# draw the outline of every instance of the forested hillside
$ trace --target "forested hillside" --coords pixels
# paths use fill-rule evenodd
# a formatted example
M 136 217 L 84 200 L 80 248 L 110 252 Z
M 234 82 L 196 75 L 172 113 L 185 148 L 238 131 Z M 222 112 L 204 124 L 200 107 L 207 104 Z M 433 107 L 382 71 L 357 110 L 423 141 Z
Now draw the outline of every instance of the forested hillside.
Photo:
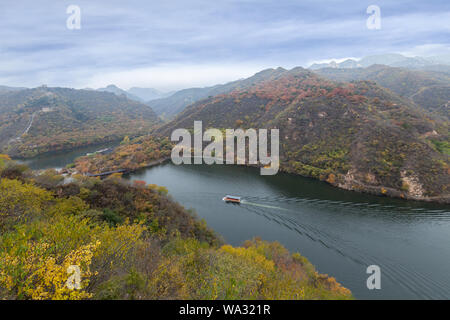
M 420 110 L 406 99 L 369 81 L 341 83 L 325 79 L 300 67 L 287 71 L 280 72 L 266 81 L 259 82 L 247 88 L 239 89 L 201 101 L 189 107 L 172 121 L 159 128 L 154 134 L 167 138 L 177 128 L 192 128 L 195 120 L 203 120 L 203 128 L 280 128 L 280 157 L 282 170 L 323 180 L 342 188 L 410 199 L 449 202 L 450 179 L 448 123 L 434 118 L 424 110 Z M 132 151 L 127 156 L 127 150 L 133 150 L 143 143 L 142 139 L 119 149 L 121 156 L 116 153 L 91 158 L 92 168 L 98 171 L 109 170 L 109 166 L 133 169 L 140 166 L 132 161 Z M 152 159 L 151 150 L 145 158 Z M 125 164 L 119 159 L 123 158 L 129 161 Z
M 317 273 L 308 260 L 297 253 L 291 254 L 278 243 L 270 243 L 257 239 L 245 242 L 241 248 L 224 244 L 208 227 L 168 196 L 165 188 L 139 181 L 129 184 L 116 175 L 104 180 L 82 176 L 64 177 L 52 170 L 36 173 L 12 161 L 6 155 L 0 155 L 0 299 L 285 299 L 352 299 L 350 291 L 338 284 L 335 279 Z M 76 290 L 69 288 L 66 283 L 75 265 L 80 271 L 81 287 Z
M 31 157 L 41 153 L 59 150 L 65 150 L 77 147 L 118 140 L 128 135 L 134 136 L 148 133 L 151 127 L 160 120 L 148 106 L 111 93 L 88 90 L 79 90 L 63 88 L 41 88 L 9 91 L 0 95 L 0 150 L 14 157 Z
M 356 68 L 352 69 L 346 68 L 327 68 L 315 70 L 316 73 L 330 79 L 340 81 L 350 81 L 369 80 L 374 81 L 379 85 L 396 93 L 401 96 L 409 99 L 419 107 L 434 113 L 438 116 L 448 118 L 450 113 L 447 105 L 450 100 L 450 75 L 443 70 L 427 71 L 410 70 L 403 68 L 396 68 L 383 65 L 374 65 L 367 68 Z

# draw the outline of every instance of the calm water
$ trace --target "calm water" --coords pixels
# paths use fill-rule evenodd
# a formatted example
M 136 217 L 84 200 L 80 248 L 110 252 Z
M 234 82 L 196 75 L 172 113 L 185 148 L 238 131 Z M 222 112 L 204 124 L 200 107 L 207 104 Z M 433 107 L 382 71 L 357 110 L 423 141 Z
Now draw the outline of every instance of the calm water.
M 132 174 L 127 178 L 166 186 L 173 198 L 188 208 L 194 208 L 198 214 L 202 218 L 228 242 L 236 246 L 255 236 L 272 241 L 279 241 L 292 251 L 298 251 L 312 262 L 320 272 L 329 274 L 352 291 L 357 299 L 450 299 L 450 206 L 445 206 L 365 195 L 341 190 L 315 180 L 280 173 L 275 176 L 260 176 L 257 169 L 238 166 L 220 166 L 194 165 L 176 166 L 169 163 Z M 28 164 L 35 169 L 66 166 L 77 156 L 104 148 L 100 146 L 78 150 L 73 152 L 36 158 Z M 366 286 L 366 267 L 373 264 L 381 266 L 381 290 L 368 290 Z M 221 199 L 227 194 L 242 196 L 244 202 L 240 205 L 226 204 Z
M 340 190 L 318 181 L 286 174 L 279 174 L 275 176 L 260 176 L 258 169 L 235 166 L 220 166 L 194 165 L 176 166 L 172 164 L 166 164 L 134 173 L 128 178 L 166 186 L 173 197 L 187 208 L 194 208 L 200 217 L 205 219 L 210 226 L 224 237 L 227 242 L 236 245 L 255 236 L 268 240 L 280 242 L 292 251 L 298 251 L 312 262 L 320 272 L 334 276 L 345 286 L 352 290 L 357 299 L 391 299 L 395 298 L 410 299 L 450 299 L 450 206 L 441 206 L 366 195 Z M 368 290 L 366 286 L 366 267 L 373 264 L 381 266 L 381 290 Z M 244 199 L 241 205 L 223 203 L 222 198 L 225 194 L 238 195 Z
M 49 154 L 44 154 L 31 159 L 23 160 L 19 160 L 19 162 L 27 164 L 30 168 L 34 170 L 54 168 L 56 169 L 60 169 L 71 163 L 77 158 L 96 151 L 117 146 L 119 144 L 116 142 L 112 142 L 110 143 L 96 145 L 85 147 L 80 148 L 69 151 L 65 151 L 57 152 Z

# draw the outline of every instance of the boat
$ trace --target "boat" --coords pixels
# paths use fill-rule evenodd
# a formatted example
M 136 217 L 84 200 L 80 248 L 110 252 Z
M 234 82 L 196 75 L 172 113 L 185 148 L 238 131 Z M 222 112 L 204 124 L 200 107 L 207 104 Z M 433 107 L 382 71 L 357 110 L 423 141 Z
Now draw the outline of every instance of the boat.
M 237 196 L 226 195 L 222 200 L 226 202 L 237 203 L 239 204 L 241 202 L 241 198 Z

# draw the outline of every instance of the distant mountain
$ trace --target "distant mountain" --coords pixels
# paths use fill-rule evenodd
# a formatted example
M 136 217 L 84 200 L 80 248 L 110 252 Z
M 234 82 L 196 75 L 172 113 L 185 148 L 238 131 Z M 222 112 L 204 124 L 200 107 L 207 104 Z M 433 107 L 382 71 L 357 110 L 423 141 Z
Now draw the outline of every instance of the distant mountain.
M 0 94 L 12 91 L 16 91 L 25 89 L 27 88 L 21 87 L 12 87 L 0 85 Z
M 116 86 L 111 84 L 104 88 L 97 89 L 97 91 L 110 92 L 115 94 L 119 96 L 125 96 L 129 99 L 137 101 L 144 103 L 147 101 L 152 101 L 152 100 L 164 98 L 169 96 L 174 92 L 164 92 L 151 88 L 147 88 L 133 87 L 126 91 Z
M 448 75 L 450 75 L 450 64 L 448 65 L 437 64 L 435 65 L 426 66 L 419 68 L 419 70 L 426 71 L 432 71 L 441 73 L 445 73 Z
M 148 88 L 132 87 L 127 92 L 137 97 L 143 101 L 149 101 L 153 100 L 167 97 L 174 93 L 175 92 L 163 92 L 152 88 Z
M 361 67 L 364 68 L 376 64 L 381 64 L 396 67 L 402 67 L 416 69 L 425 68 L 437 64 L 450 65 L 450 57 L 445 55 L 423 58 L 425 57 L 407 57 L 400 54 L 383 54 L 379 55 L 375 55 L 364 57 L 358 60 L 350 59 L 340 63 L 333 61 L 329 63 L 313 64 L 308 69 L 315 70 L 325 68 L 357 68 Z
M 433 56 L 426 59 L 429 61 L 434 64 L 439 64 L 450 65 L 450 54 L 446 54 L 446 55 Z
M 122 96 L 122 95 L 128 98 L 129 99 L 141 102 L 144 102 L 144 100 L 139 97 L 124 90 L 114 85 L 109 85 L 106 87 L 97 89 L 97 91 L 108 92 L 116 94 L 118 96 Z
M 371 81 L 358 81 L 351 83 L 331 81 L 303 68 L 296 68 L 288 71 L 283 69 L 265 70 L 259 77 L 266 80 L 245 79 L 239 83 L 253 84 L 235 88 L 231 91 L 201 100 L 188 107 L 169 122 L 159 127 L 151 136 L 139 138 L 120 148 L 120 152 L 96 157 L 88 166 L 98 171 L 107 171 L 114 168 L 135 169 L 156 159 L 167 146 L 167 139 L 163 140 L 160 147 L 155 147 L 154 135 L 168 138 L 174 130 L 180 128 L 192 129 L 195 120 L 201 120 L 204 128 L 278 128 L 280 132 L 280 168 L 284 171 L 320 179 L 340 188 L 409 199 L 450 202 L 448 123 L 433 118 L 424 110 L 419 110 L 410 100 L 403 98 Z M 134 160 L 136 149 L 139 149 L 139 160 Z
M 10 91 L 0 95 L 0 152 L 7 153 L 15 157 L 29 157 L 46 152 L 60 150 L 66 150 L 76 147 L 118 140 L 127 135 L 134 136 L 148 133 L 152 126 L 159 121 L 156 114 L 146 105 L 112 93 L 98 91 L 40 87 L 40 88 Z
M 285 69 L 281 68 L 271 69 L 264 70 L 247 79 L 243 79 L 215 86 L 202 88 L 191 88 L 178 91 L 174 93 L 170 96 L 165 98 L 149 101 L 147 104 L 151 106 L 154 111 L 165 119 L 172 119 L 177 114 L 182 111 L 188 106 L 200 100 L 213 96 L 229 92 L 233 90 L 247 88 L 259 82 L 267 80 L 280 74 L 286 71 Z
M 434 71 L 412 70 L 404 68 L 391 67 L 383 65 L 373 65 L 366 68 L 354 68 L 350 69 L 342 68 L 324 68 L 313 71 L 318 74 L 332 80 L 343 81 L 350 81 L 369 80 L 374 81 L 381 86 L 393 91 L 403 97 L 410 99 L 420 107 L 422 107 L 429 111 L 436 112 L 439 116 L 448 117 L 450 114 L 447 105 L 450 100 L 450 73 L 446 73 L 444 69 Z
M 357 68 L 359 65 L 357 61 L 351 59 L 347 59 L 339 64 L 340 67 L 343 68 Z

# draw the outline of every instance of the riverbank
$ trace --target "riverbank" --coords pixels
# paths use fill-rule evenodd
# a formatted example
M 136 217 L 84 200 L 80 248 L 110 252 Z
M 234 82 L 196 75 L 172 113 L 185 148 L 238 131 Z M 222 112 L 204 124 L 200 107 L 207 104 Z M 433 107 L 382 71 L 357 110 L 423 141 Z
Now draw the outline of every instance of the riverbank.
M 101 149 L 102 146 L 111 145 L 117 146 L 123 140 L 123 136 L 118 138 L 116 137 L 112 139 L 107 139 L 86 143 L 79 145 L 68 145 L 62 146 L 56 149 L 45 151 L 39 151 L 33 154 L 14 154 L 16 153 L 9 154 L 11 158 L 17 161 L 32 161 L 38 158 L 75 152 L 85 149 L 92 150 L 95 148 Z
M 430 202 L 445 204 L 450 204 L 450 194 L 448 195 L 436 197 L 428 197 L 421 195 L 411 194 L 404 190 L 399 190 L 381 185 L 370 185 L 357 179 L 358 174 L 354 172 L 350 172 L 346 175 L 339 175 L 333 178 L 329 176 L 323 176 L 307 175 L 299 173 L 286 166 L 281 163 L 279 171 L 305 177 L 317 179 L 334 187 L 355 192 L 365 193 L 382 197 L 389 197 L 407 200 Z M 109 171 L 120 170 L 127 174 L 134 172 L 167 162 L 172 158 L 168 157 L 165 157 L 163 158 L 154 160 L 149 163 L 145 163 L 141 165 L 134 165 L 131 167 L 124 167 L 116 164 L 115 169 L 106 167 L 98 169 L 98 172 L 88 172 L 91 174 L 98 174 Z M 263 167 L 260 165 L 254 165 L 246 164 L 245 166 L 260 168 Z M 413 184 L 414 180 L 409 180 L 409 184 Z M 94 158 L 89 161 L 99 161 Z M 420 189 L 420 186 L 416 187 Z
M 22 159 L 13 159 L 18 162 L 25 164 L 34 170 L 49 169 L 53 168 L 60 169 L 64 168 L 73 164 L 74 160 L 79 157 L 84 156 L 90 153 L 94 153 L 100 150 L 108 148 L 112 151 L 116 147 L 120 144 L 118 141 L 102 144 L 96 144 L 85 147 L 72 149 L 73 150 L 67 151 L 55 152 L 43 154 L 32 158 Z
M 369 172 L 352 169 L 347 170 L 345 174 L 316 167 L 286 158 L 282 155 L 280 163 L 280 171 L 320 180 L 340 189 L 386 197 L 398 198 L 408 200 L 450 204 L 450 194 L 445 193 L 445 188 L 441 190 L 441 194 L 437 196 L 428 196 L 427 191 L 420 181 L 418 176 L 412 171 L 400 171 L 398 179 L 389 179 L 396 180 L 401 187 L 395 188 L 382 184 L 383 180 L 377 179 L 376 175 Z M 97 174 L 108 171 L 123 170 L 129 173 L 150 166 L 155 162 L 156 164 L 166 161 L 171 155 L 173 144 L 168 138 L 153 136 L 142 136 L 117 147 L 110 155 L 98 155 L 91 157 L 83 157 L 75 160 L 75 167 L 79 173 Z M 260 167 L 259 165 L 246 165 Z

